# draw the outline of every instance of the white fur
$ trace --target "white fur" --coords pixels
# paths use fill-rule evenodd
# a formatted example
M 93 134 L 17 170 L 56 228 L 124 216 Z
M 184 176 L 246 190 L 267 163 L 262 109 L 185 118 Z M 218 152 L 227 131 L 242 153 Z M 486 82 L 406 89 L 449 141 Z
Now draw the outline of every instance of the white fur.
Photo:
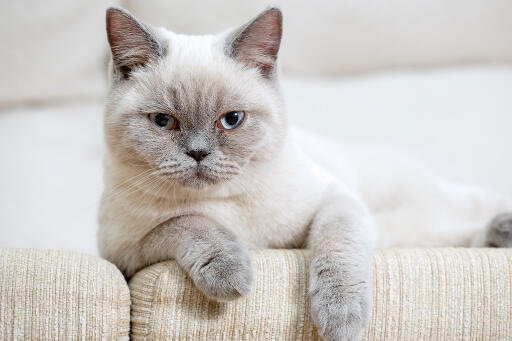
M 473 238 L 498 214 L 512 210 L 512 198 L 506 194 L 484 189 L 450 183 L 432 174 L 417 158 L 390 149 L 374 147 L 366 148 L 341 146 L 337 142 L 324 140 L 318 136 L 312 136 L 302 131 L 297 131 L 301 146 L 306 150 L 309 157 L 314 156 L 314 162 L 326 172 L 347 186 L 349 190 L 361 199 L 369 209 L 375 219 L 378 230 L 377 247 L 421 247 L 470 246 Z M 482 246 L 484 241 L 474 243 Z
M 148 51 L 148 46 L 138 46 L 149 39 L 127 39 L 136 42 L 135 51 L 128 51 L 130 72 L 115 75 L 105 113 L 105 128 L 107 147 L 105 178 L 106 187 L 100 210 L 99 248 L 103 256 L 112 261 L 128 276 L 148 264 L 171 258 L 176 259 L 204 294 L 217 299 L 233 299 L 249 291 L 252 275 L 246 247 L 269 248 L 308 247 L 312 252 L 310 271 L 310 292 L 312 316 L 321 335 L 330 340 L 358 340 L 369 316 L 371 299 L 371 250 L 373 246 L 465 246 L 482 241 L 481 232 L 489 221 L 498 214 L 512 209 L 512 198 L 492 192 L 449 184 L 431 174 L 413 160 L 382 150 L 349 149 L 289 128 L 272 58 L 257 55 L 278 49 L 281 29 L 281 13 L 276 9 L 269 9 L 245 26 L 239 47 L 253 50 L 226 54 L 226 43 L 232 40 L 230 31 L 214 36 L 187 37 L 159 29 L 151 39 L 159 49 L 166 45 L 168 53 L 159 52 L 158 58 L 136 55 L 142 51 Z M 146 117 L 153 110 L 165 110 L 181 120 L 184 128 L 179 131 L 155 131 Z M 224 113 L 240 109 L 246 111 L 246 121 L 235 132 L 216 131 L 214 121 Z M 129 27 L 131 32 L 138 32 L 137 22 L 126 13 L 113 9 L 114 20 L 129 20 L 113 27 Z M 208 148 L 210 157 L 197 163 L 185 155 L 190 146 Z M 177 172 L 162 181 L 153 171 L 167 165 Z M 200 177 L 202 167 L 208 172 L 223 176 L 209 182 Z M 273 48 L 260 49 L 262 41 Z
M 104 257 L 113 258 L 111 253 L 132 245 L 146 235 L 157 225 L 175 216 L 197 214 L 205 215 L 230 229 L 249 247 L 296 247 L 302 245 L 306 236 L 306 227 L 322 204 L 326 193 L 334 188 L 366 206 L 373 216 L 379 231 L 379 238 L 373 233 L 367 237 L 381 247 L 402 246 L 434 246 L 469 245 L 471 238 L 499 213 L 512 209 L 511 198 L 479 189 L 464 188 L 446 183 L 432 175 L 415 161 L 400 157 L 391 152 L 379 150 L 348 149 L 298 131 L 287 132 L 286 121 L 279 97 L 274 98 L 262 81 L 254 81 L 251 85 L 256 97 L 263 96 L 259 101 L 267 101 L 274 112 L 276 125 L 281 125 L 281 135 L 287 136 L 280 151 L 263 167 L 249 167 L 236 180 L 197 192 L 181 188 L 161 186 L 157 196 L 149 193 L 153 188 L 139 188 L 135 192 L 129 178 L 137 176 L 137 171 L 124 164 L 112 155 L 112 145 L 106 155 L 105 190 L 100 212 L 99 248 Z M 172 65 L 180 64 L 189 73 L 198 67 L 229 73 L 233 67 L 222 53 L 224 42 L 229 32 L 214 36 L 184 36 L 160 29 L 158 33 L 161 38 L 171 42 L 172 51 L 158 67 L 163 81 L 172 82 L 173 72 Z M 117 107 L 107 107 L 106 122 L 122 115 L 123 111 L 137 104 L 137 95 L 132 88 L 121 85 L 110 94 Z M 131 262 L 129 253 L 123 254 L 121 262 L 127 265 Z M 175 198 L 187 198 L 185 203 L 177 205 Z M 160 195 L 167 195 L 169 200 L 161 204 Z M 152 79 L 145 79 L 141 73 L 142 86 Z M 235 200 L 240 194 L 246 198 L 241 201 Z M 247 83 L 239 83 L 242 88 Z

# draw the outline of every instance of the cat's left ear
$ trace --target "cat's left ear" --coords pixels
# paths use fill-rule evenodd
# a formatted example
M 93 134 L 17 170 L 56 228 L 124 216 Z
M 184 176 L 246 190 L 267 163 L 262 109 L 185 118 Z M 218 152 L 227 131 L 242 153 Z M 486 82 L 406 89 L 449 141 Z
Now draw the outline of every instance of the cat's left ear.
M 268 8 L 251 21 L 229 36 L 227 41 L 225 50 L 227 55 L 232 58 L 251 67 L 257 68 L 265 78 L 272 78 L 275 73 L 277 58 L 282 35 L 282 12 L 277 8 Z
M 129 78 L 130 73 L 136 69 L 142 67 L 164 55 L 165 49 L 162 43 L 149 28 L 134 17 L 127 11 L 120 8 L 112 7 L 107 9 L 106 16 L 107 37 L 111 48 L 112 56 L 115 69 L 124 78 Z

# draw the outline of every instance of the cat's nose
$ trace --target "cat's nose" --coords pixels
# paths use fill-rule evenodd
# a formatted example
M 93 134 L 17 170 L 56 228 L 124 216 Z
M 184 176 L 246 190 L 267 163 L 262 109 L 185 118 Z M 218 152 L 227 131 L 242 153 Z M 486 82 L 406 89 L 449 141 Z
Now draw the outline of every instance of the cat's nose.
M 201 149 L 199 150 L 191 150 L 186 153 L 188 155 L 194 159 L 199 162 L 200 161 L 206 157 L 209 153 L 208 151 Z

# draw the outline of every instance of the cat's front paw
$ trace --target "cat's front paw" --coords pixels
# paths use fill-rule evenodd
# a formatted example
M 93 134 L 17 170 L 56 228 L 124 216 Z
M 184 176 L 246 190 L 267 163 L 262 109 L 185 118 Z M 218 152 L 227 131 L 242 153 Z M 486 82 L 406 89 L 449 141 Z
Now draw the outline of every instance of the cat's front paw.
M 320 288 L 311 294 L 311 308 L 313 320 L 317 328 L 319 333 L 325 340 L 334 341 L 353 341 L 360 340 L 363 331 L 369 316 L 370 294 L 365 292 L 356 293 L 354 292 L 346 293 L 351 290 L 348 288 L 341 288 L 333 287 L 331 288 Z
M 487 230 L 486 237 L 485 245 L 490 247 L 511 248 L 512 246 L 512 213 L 504 213 L 506 214 L 501 214 L 494 218 L 489 225 Z
M 190 274 L 195 284 L 205 295 L 214 300 L 223 301 L 233 300 L 249 293 L 251 288 L 252 280 L 252 268 L 250 258 L 246 249 L 236 242 L 231 242 L 220 249 L 214 249 L 207 252 L 197 261 Z
M 312 274 L 310 278 L 310 291 L 311 309 L 312 317 L 320 335 L 326 340 L 331 341 L 353 341 L 360 340 L 362 333 L 370 315 L 371 299 L 370 279 L 358 280 L 341 276 L 339 269 L 324 269 Z

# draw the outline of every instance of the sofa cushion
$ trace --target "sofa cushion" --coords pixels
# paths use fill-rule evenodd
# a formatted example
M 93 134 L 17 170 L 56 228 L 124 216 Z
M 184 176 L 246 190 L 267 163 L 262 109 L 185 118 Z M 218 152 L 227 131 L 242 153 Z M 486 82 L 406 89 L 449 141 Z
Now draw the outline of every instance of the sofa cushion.
M 100 258 L 71 252 L 38 250 L 32 249 L 0 249 L 0 340 L 129 340 L 129 322 L 130 298 L 127 284 L 122 275 L 115 266 Z
M 242 24 L 271 4 L 280 5 L 284 14 L 284 37 L 280 54 L 281 64 L 286 71 L 304 74 L 321 74 L 329 76 L 392 67 L 436 66 L 442 64 L 485 62 L 512 62 L 512 0 L 452 0 L 416 1 L 388 0 L 384 2 L 369 0 L 343 0 L 339 1 L 323 0 L 310 1 L 284 0 L 229 1 L 169 0 L 124 0 L 123 5 L 148 23 L 167 27 L 180 33 L 201 34 L 216 32 Z
M 374 257 L 374 307 L 371 319 L 364 333 L 363 340 L 472 340 L 476 339 L 495 340 L 510 340 L 512 336 L 511 302 L 512 296 L 512 251 L 495 249 L 396 249 L 376 251 Z M 237 301 L 225 303 L 212 302 L 200 293 L 180 267 L 173 261 L 161 263 L 145 269 L 134 276 L 130 282 L 132 305 L 132 340 L 315 340 L 319 339 L 310 317 L 307 295 L 307 271 L 309 256 L 308 252 L 296 250 L 265 250 L 252 252 L 255 275 L 254 285 L 250 295 Z
M 117 0 L 81 0 L 77 1 L 55 0 L 50 3 L 33 0 L 20 0 L 16 1 L 1 1 L 0 6 L 0 41 L 2 48 L 0 55 L 0 63 L 3 67 L 0 82 L 0 107 L 31 103 L 79 100 L 83 101 L 93 98 L 103 98 L 106 88 L 106 62 L 108 54 L 105 30 L 105 9 L 110 4 L 117 4 Z

